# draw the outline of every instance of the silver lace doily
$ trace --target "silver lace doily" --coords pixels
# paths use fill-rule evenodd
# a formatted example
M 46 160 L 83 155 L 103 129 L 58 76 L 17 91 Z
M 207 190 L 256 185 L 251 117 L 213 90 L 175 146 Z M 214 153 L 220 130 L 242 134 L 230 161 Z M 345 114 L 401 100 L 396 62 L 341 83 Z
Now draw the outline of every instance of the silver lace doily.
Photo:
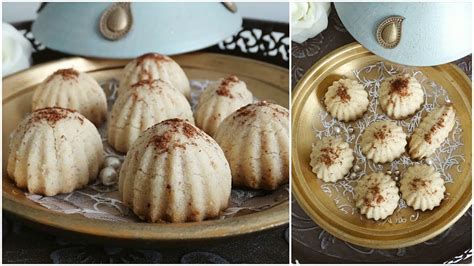
M 356 78 L 369 93 L 369 105 L 368 110 L 362 118 L 350 123 L 340 122 L 333 118 L 324 110 L 317 115 L 313 124 L 313 130 L 318 140 L 325 136 L 339 135 L 354 148 L 355 165 L 344 179 L 334 183 L 323 183 L 320 187 L 323 192 L 333 200 L 339 210 L 347 215 L 358 215 L 360 219 L 364 219 L 356 209 L 354 201 L 354 187 L 360 177 L 373 172 L 403 172 L 410 165 L 429 162 L 444 178 L 447 188 L 454 183 L 455 179 L 451 173 L 452 171 L 461 172 L 461 163 L 465 160 L 461 147 L 463 146 L 461 125 L 458 119 L 447 140 L 437 149 L 435 154 L 424 162 L 412 161 L 409 155 L 404 154 L 398 159 L 389 164 L 377 164 L 365 158 L 360 149 L 359 139 L 365 128 L 378 120 L 392 120 L 383 113 L 378 103 L 378 90 L 385 78 L 402 73 L 406 73 L 416 78 L 423 87 L 425 94 L 425 101 L 420 110 L 405 120 L 395 121 L 398 125 L 402 126 L 409 135 L 414 131 L 423 116 L 437 107 L 450 101 L 446 90 L 426 77 L 422 72 L 414 68 L 406 67 L 397 67 L 379 62 L 353 71 Z M 408 207 L 402 198 L 393 215 L 382 221 L 375 222 L 371 220 L 367 221 L 382 224 L 386 223 L 399 224 L 418 221 L 419 212 L 412 212 L 406 216 L 399 211 Z M 319 120 L 322 124 L 322 129 L 315 126 Z M 445 200 L 450 194 L 446 193 Z
M 121 202 L 118 190 L 118 185 L 108 186 L 101 185 L 100 180 L 96 182 L 83 189 L 75 191 L 71 193 L 58 195 L 53 197 L 46 197 L 29 193 L 25 193 L 26 197 L 48 209 L 68 214 L 73 214 L 77 213 L 89 218 L 112 221 L 133 222 L 141 221 Z M 270 208 L 288 200 L 289 196 L 289 187 L 286 185 L 272 192 L 257 190 L 238 189 L 232 188 L 231 197 L 228 208 L 222 214 L 219 219 L 225 219 L 238 215 L 240 211 L 245 211 L 259 212 Z M 111 156 L 118 158 L 122 163 L 125 156 L 117 152 L 108 144 L 106 131 L 108 123 L 104 123 L 99 129 L 104 145 L 104 157 Z M 101 84 L 107 96 L 109 112 L 110 111 L 116 98 L 118 83 L 114 78 Z M 194 108 L 201 93 L 211 81 L 207 80 L 192 80 L 191 83 L 192 108 Z

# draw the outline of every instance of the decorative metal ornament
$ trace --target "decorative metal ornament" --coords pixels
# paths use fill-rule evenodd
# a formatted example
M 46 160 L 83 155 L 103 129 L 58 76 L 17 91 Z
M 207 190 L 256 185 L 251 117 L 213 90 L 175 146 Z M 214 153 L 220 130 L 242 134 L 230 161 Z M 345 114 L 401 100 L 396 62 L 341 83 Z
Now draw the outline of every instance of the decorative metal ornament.
M 227 9 L 233 13 L 236 13 L 238 9 L 237 8 L 236 4 L 232 2 L 229 2 L 225 1 L 227 2 L 222 2 L 222 3 Z
M 397 46 L 401 39 L 402 28 L 402 24 L 405 18 L 401 16 L 391 16 L 386 19 L 380 23 L 377 29 L 376 34 L 377 40 L 380 45 L 385 48 L 391 49 Z
M 113 41 L 118 40 L 127 34 L 131 28 L 133 21 L 130 5 L 131 3 L 127 2 L 113 3 L 107 10 L 105 10 L 101 16 L 99 25 L 101 34 L 106 38 Z
M 357 172 L 361 170 L 359 165 L 356 164 L 353 168 L 354 171 Z

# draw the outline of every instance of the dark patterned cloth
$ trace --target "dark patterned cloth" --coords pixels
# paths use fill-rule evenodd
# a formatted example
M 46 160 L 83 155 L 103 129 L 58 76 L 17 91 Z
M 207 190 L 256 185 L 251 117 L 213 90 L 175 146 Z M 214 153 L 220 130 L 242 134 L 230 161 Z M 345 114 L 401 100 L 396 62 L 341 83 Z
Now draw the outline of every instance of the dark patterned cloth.
M 336 238 L 322 229 L 308 217 L 295 200 L 292 200 L 292 262 L 309 263 L 419 263 L 471 263 L 472 247 L 471 237 L 472 233 L 472 213 L 471 209 L 454 225 L 443 233 L 433 239 L 412 247 L 390 250 L 381 250 L 365 248 L 348 243 Z M 328 53 L 342 46 L 355 41 L 343 26 L 332 5 L 332 10 L 329 16 L 328 28 L 318 35 L 300 44 L 292 42 L 292 63 L 291 67 L 292 79 L 292 88 L 294 89 L 297 83 L 312 65 Z M 472 69 L 472 56 L 470 55 L 454 62 L 458 66 L 471 78 Z
M 160 248 L 119 246 L 112 243 L 104 244 L 97 244 L 86 239 L 70 239 L 64 236 L 56 235 L 46 231 L 37 230 L 23 224 L 3 211 L 3 263 L 33 264 L 46 263 L 56 263 L 60 264 L 77 263 L 179 263 L 191 264 L 206 263 L 212 264 L 239 263 L 260 263 L 264 264 L 275 263 L 288 263 L 288 257 L 287 226 L 282 227 L 274 230 L 258 233 L 241 238 L 229 239 L 220 243 L 195 246 Z
M 184 263 L 188 264 L 209 263 L 258 263 L 262 264 L 277 263 L 287 264 L 289 260 L 288 225 L 271 230 L 252 234 L 244 237 L 228 239 L 223 242 L 169 248 L 131 247 L 119 246 L 114 243 L 98 244 L 87 239 L 70 239 L 65 236 L 57 235 L 52 232 L 34 229 L 25 225 L 19 220 L 7 212 L 3 212 L 3 237 L 2 258 L 4 263 L 57 263 L 61 264 L 72 263 Z M 233 37 L 203 51 L 229 54 L 258 60 L 288 68 L 289 62 L 289 31 L 288 24 L 244 19 L 242 30 Z M 34 36 L 30 33 L 31 22 L 14 25 L 32 42 L 36 50 L 33 56 L 33 63 L 37 64 L 72 56 L 66 54 L 50 50 L 34 40 Z

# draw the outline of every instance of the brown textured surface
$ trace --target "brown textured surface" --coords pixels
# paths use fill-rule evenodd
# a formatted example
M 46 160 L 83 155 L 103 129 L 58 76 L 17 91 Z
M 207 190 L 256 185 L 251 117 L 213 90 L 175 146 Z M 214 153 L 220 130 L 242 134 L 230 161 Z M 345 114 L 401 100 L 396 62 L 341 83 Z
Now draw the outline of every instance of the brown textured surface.
M 50 82 L 53 78 L 57 76 L 61 76 L 63 79 L 64 80 L 72 80 L 76 79 L 79 75 L 79 72 L 71 68 L 67 68 L 69 69 L 60 69 L 55 72 L 51 75 L 50 75 L 46 81 L 46 83 Z
M 326 148 L 321 149 L 320 161 L 326 165 L 329 166 L 333 165 L 340 155 L 340 151 L 341 150 L 330 147 L 326 147 Z
M 172 59 L 164 55 L 156 53 L 148 53 L 141 56 L 136 59 L 136 65 L 140 65 L 144 63 L 147 60 L 152 60 L 158 63 L 165 61 L 172 61 Z
M 32 113 L 31 122 L 36 122 L 46 120 L 46 121 L 54 124 L 55 123 L 67 117 L 72 113 L 75 113 L 75 111 L 70 109 L 58 107 L 44 107 L 46 108 L 39 109 Z M 82 122 L 84 122 L 82 118 L 78 116 L 77 118 Z
M 134 88 L 145 86 L 149 87 L 149 88 L 153 87 L 155 82 L 156 82 L 156 80 L 148 79 L 143 79 L 145 80 L 141 80 L 136 83 L 132 84 L 131 87 Z
M 347 88 L 343 86 L 340 86 L 337 90 L 336 95 L 340 98 L 341 102 L 346 103 L 350 101 L 351 99 L 350 95 L 347 92 Z
M 223 79 L 216 91 L 217 94 L 221 96 L 229 97 L 230 98 L 234 98 L 234 97 L 231 92 L 230 87 L 233 84 L 239 82 L 239 80 L 236 76 L 232 75 L 228 77 L 224 79 Z
M 390 82 L 390 94 L 397 94 L 401 96 L 407 96 L 408 94 L 408 86 L 409 80 L 406 78 L 402 77 L 398 77 Z
M 195 143 L 191 141 L 184 144 L 176 141 L 173 137 L 176 134 L 183 134 L 186 138 L 191 139 L 198 137 L 210 142 L 209 137 L 197 128 L 188 123 L 184 120 L 176 118 L 174 119 L 170 119 L 163 121 L 147 130 L 154 130 L 158 127 L 167 127 L 167 131 L 161 135 L 153 135 L 151 138 L 150 143 L 154 145 L 161 153 L 168 152 L 170 147 L 186 149 L 186 145 Z
M 445 123 L 445 117 L 447 116 L 447 112 L 444 112 L 434 125 L 431 127 L 429 132 L 424 135 L 424 140 L 430 144 L 432 143 L 432 138 L 434 134 L 436 134 L 437 131 L 445 126 L 444 121 Z

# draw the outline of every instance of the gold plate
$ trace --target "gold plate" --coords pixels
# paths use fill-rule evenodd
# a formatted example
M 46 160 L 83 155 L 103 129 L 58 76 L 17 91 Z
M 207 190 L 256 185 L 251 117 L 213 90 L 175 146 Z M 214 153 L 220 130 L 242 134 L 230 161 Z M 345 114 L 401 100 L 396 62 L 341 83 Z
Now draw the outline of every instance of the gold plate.
M 466 159 L 461 165 L 461 172 L 455 175 L 455 182 L 446 188 L 451 197 L 442 201 L 441 205 L 432 211 L 428 211 L 420 214 L 417 221 L 413 223 L 394 224 L 388 223 L 378 224 L 356 215 L 345 215 L 338 210 L 332 199 L 323 192 L 320 187 L 323 183 L 312 172 L 309 163 L 312 144 L 315 139 L 313 135 L 313 126 L 321 128 L 320 120 L 314 125 L 315 117 L 321 109 L 321 100 L 327 87 L 334 81 L 344 76 L 354 78 L 353 70 L 381 61 L 388 65 L 401 66 L 382 59 L 367 50 L 357 43 L 351 43 L 332 52 L 313 65 L 297 85 L 292 98 L 292 193 L 300 205 L 313 220 L 324 229 L 335 236 L 345 241 L 362 246 L 373 248 L 399 248 L 414 245 L 434 237 L 448 228 L 459 219 L 470 206 L 472 192 L 471 187 L 471 146 L 471 82 L 466 75 L 453 64 L 447 64 L 439 66 L 416 68 L 431 80 L 445 88 L 455 106 L 457 116 L 461 123 L 464 144 L 462 148 Z M 414 210 L 406 208 L 400 211 L 409 215 Z
M 123 60 L 104 60 L 77 58 L 71 58 L 39 65 L 14 75 L 8 77 L 3 80 L 3 150 L 2 170 L 3 182 L 3 209 L 32 222 L 54 230 L 83 234 L 101 239 L 109 239 L 132 241 L 138 241 L 142 243 L 184 243 L 188 241 L 199 242 L 246 234 L 276 227 L 288 223 L 289 203 L 285 202 L 263 211 L 220 220 L 209 220 L 195 223 L 163 224 L 134 223 L 112 222 L 87 218 L 78 214 L 64 214 L 49 210 L 27 199 L 23 191 L 16 188 L 6 175 L 6 167 L 8 155 L 9 136 L 14 129 L 27 113 L 31 112 L 31 103 L 33 91 L 36 85 L 44 80 L 46 76 L 58 69 L 72 67 L 80 71 L 88 72 L 100 82 L 121 75 L 123 67 L 129 61 Z M 194 53 L 173 57 L 183 68 L 189 79 L 217 79 L 229 74 L 234 74 L 247 83 L 248 87 L 258 99 L 268 99 L 288 108 L 288 70 L 277 66 L 253 60 L 231 56 L 207 53 Z

